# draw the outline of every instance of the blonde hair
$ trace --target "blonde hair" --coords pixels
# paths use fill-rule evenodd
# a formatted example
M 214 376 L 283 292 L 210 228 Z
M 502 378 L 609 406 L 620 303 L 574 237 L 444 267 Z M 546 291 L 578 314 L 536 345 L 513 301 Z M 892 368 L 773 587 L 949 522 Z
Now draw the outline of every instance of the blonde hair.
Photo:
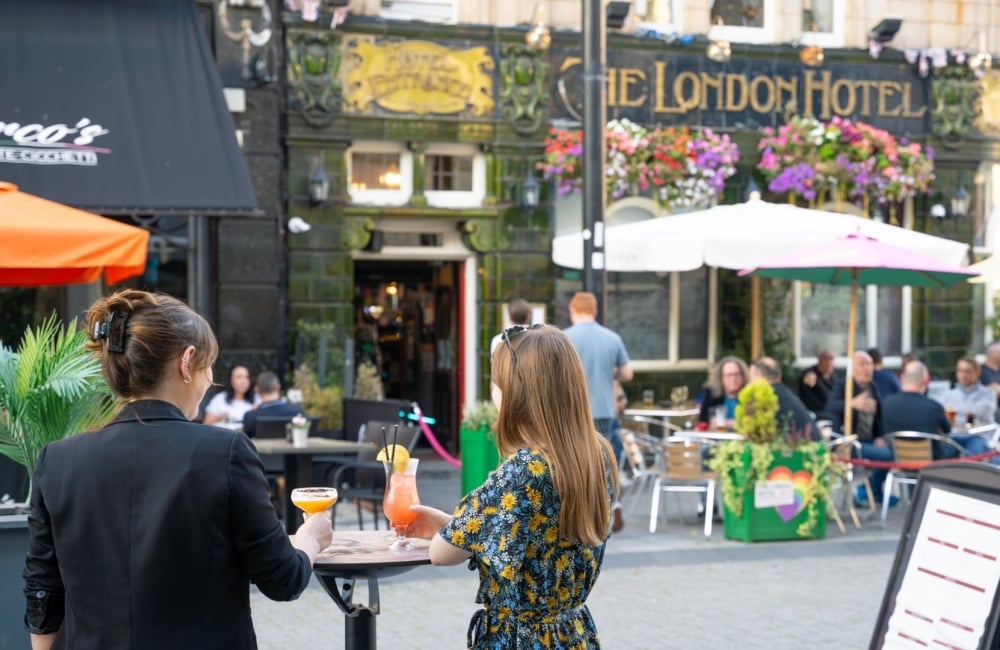
M 218 354 L 217 341 L 207 321 L 181 301 L 168 295 L 135 290 L 125 290 L 96 300 L 86 312 L 89 340 L 86 345 L 100 361 L 106 382 L 118 397 L 125 400 L 142 398 L 152 393 L 165 378 L 168 362 L 179 357 L 189 345 L 195 348 L 191 361 L 192 370 L 200 370 L 212 365 Z
M 503 393 L 496 430 L 498 447 L 505 457 L 520 448 L 535 448 L 541 452 L 550 468 L 553 482 L 561 503 L 559 532 L 562 538 L 590 545 L 598 545 L 606 539 L 610 520 L 610 508 L 607 475 L 610 471 L 615 499 L 618 492 L 618 475 L 611 444 L 594 428 L 587 392 L 585 375 L 579 358 L 570 340 L 557 327 L 541 326 L 514 334 L 510 341 L 514 359 L 506 345 L 497 346 L 492 359 L 492 381 Z

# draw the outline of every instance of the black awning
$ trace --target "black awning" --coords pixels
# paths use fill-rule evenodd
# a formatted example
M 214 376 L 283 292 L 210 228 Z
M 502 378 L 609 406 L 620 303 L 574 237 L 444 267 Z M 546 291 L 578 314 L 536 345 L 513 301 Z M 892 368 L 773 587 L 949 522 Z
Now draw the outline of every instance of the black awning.
M 5 0 L 0 3 L 0 179 L 12 182 L 25 191 L 81 208 L 104 213 L 165 213 L 246 214 L 255 212 L 256 202 L 246 165 L 235 138 L 234 125 L 224 101 L 219 76 L 193 0 Z

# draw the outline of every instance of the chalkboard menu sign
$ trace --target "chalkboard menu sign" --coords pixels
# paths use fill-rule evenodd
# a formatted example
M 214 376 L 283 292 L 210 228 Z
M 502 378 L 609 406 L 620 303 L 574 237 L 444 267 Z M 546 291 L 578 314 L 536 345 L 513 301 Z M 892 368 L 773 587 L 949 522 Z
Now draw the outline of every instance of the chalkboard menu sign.
M 1000 469 L 983 463 L 953 462 L 932 465 L 922 471 L 905 524 L 870 645 L 871 649 L 928 648 L 963 650 L 992 650 L 1000 647 L 998 635 L 998 587 L 1000 583 Z

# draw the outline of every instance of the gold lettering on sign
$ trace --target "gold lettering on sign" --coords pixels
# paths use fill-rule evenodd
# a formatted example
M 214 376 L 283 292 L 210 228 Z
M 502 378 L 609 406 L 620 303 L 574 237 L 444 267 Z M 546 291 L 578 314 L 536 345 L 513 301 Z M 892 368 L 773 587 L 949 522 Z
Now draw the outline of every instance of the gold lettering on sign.
M 494 106 L 492 77 L 489 73 L 494 67 L 494 61 L 484 46 L 461 50 L 453 50 L 435 43 L 419 41 L 379 44 L 357 37 L 346 42 L 344 98 L 345 107 L 367 112 L 373 103 L 384 109 L 402 113 L 427 114 L 454 114 L 468 110 L 475 116 L 486 115 Z
M 625 107 L 638 107 L 643 105 L 647 102 L 648 96 L 647 92 L 644 90 L 638 95 L 633 98 L 631 90 L 632 86 L 639 83 L 644 84 L 647 80 L 646 74 L 642 69 L 629 68 L 625 68 L 620 70 L 619 98 L 618 105 Z

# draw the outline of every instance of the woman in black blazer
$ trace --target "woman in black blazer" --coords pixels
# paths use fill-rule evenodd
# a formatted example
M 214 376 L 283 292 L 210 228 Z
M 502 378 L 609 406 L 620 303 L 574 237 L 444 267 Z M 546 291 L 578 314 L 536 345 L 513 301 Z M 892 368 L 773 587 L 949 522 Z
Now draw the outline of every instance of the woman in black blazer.
M 206 321 L 175 298 L 138 291 L 124 291 L 97 301 L 88 312 L 89 345 L 101 359 L 105 379 L 125 404 L 113 422 L 101 430 L 84 433 L 46 446 L 39 457 L 34 478 L 29 524 L 30 540 L 25 569 L 26 621 L 34 648 L 114 649 L 257 648 L 249 607 L 249 585 L 252 581 L 268 598 L 293 601 L 308 586 L 313 560 L 333 539 L 329 516 L 309 517 L 291 543 L 273 509 L 260 459 L 244 434 L 191 422 L 213 377 L 211 367 L 217 355 L 217 343 Z

